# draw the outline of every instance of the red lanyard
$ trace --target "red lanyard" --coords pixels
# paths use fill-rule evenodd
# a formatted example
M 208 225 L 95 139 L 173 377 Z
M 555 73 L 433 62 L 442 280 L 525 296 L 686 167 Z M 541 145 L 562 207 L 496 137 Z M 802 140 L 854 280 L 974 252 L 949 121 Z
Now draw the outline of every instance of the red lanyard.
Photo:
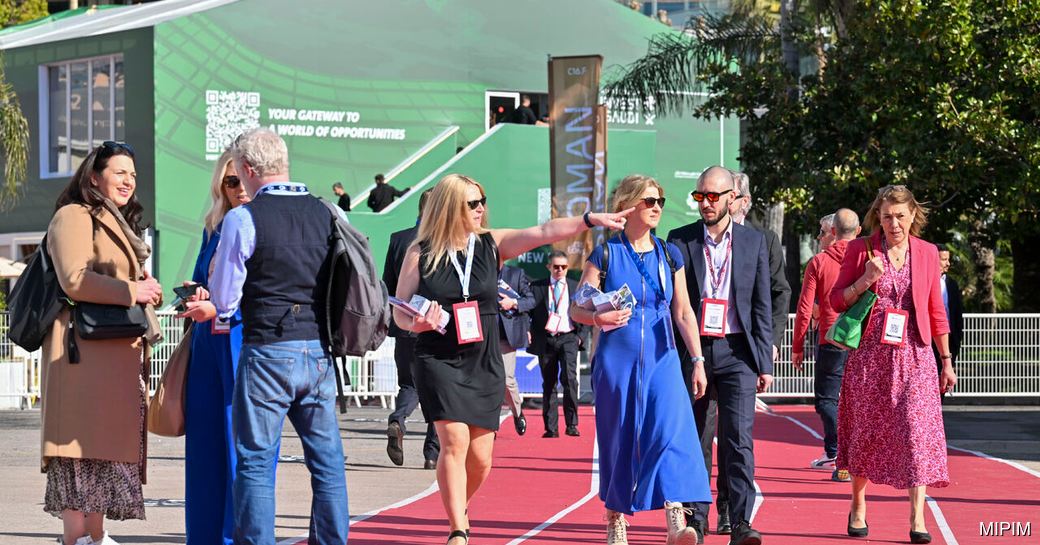
M 714 261 L 709 250 L 709 244 L 705 241 L 704 250 L 709 272 L 709 279 L 712 290 L 712 298 L 717 298 L 717 293 L 722 281 L 723 275 L 725 274 L 731 259 L 732 251 L 732 235 L 728 240 L 725 259 L 721 266 L 717 275 L 715 274 L 714 265 Z

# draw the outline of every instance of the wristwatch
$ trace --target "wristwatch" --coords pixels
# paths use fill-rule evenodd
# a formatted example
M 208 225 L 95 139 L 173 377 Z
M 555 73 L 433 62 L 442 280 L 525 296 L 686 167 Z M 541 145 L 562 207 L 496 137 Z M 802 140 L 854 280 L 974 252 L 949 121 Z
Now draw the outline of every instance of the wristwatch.
M 705 361 L 705 358 L 701 356 L 690 356 L 689 358 L 690 362 L 695 364 L 696 363 Z

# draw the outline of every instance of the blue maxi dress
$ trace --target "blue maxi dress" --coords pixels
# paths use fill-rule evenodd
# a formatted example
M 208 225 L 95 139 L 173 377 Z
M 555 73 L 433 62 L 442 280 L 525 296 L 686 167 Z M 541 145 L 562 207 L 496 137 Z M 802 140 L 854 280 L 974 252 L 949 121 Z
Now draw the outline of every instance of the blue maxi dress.
M 233 544 L 232 485 L 236 462 L 231 423 L 231 402 L 242 339 L 241 316 L 237 311 L 232 320 L 232 327 L 229 334 L 212 334 L 211 322 L 193 323 L 191 354 L 187 378 L 185 409 L 185 453 L 186 489 L 185 524 L 188 545 Z M 208 288 L 210 264 L 220 239 L 219 228 L 211 235 L 204 231 L 202 245 L 191 280 Z
M 670 304 L 673 294 L 673 278 L 664 252 L 669 251 L 677 268 L 683 267 L 683 259 L 677 247 L 654 238 L 655 250 L 641 254 L 631 251 L 618 235 L 609 240 L 608 274 L 603 292 L 617 290 L 627 283 L 637 302 L 627 326 L 601 333 L 593 361 L 592 381 L 594 386 L 600 475 L 600 497 L 607 509 L 631 515 L 635 512 L 663 508 L 665 502 L 712 502 L 709 482 L 701 452 L 692 408 L 683 378 L 672 326 Z M 587 260 L 602 269 L 603 247 L 599 245 Z M 642 260 L 652 284 L 639 272 L 636 259 Z M 664 282 L 663 297 L 658 292 L 662 278 Z

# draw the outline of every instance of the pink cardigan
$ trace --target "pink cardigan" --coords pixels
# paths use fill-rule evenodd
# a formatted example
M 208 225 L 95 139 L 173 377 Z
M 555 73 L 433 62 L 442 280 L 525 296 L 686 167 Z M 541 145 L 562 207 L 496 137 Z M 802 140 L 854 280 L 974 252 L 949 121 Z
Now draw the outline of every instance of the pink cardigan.
M 922 341 L 926 346 L 930 346 L 934 337 L 951 332 L 941 294 L 939 257 L 936 246 L 919 238 L 910 236 L 910 257 L 912 293 L 915 310 L 915 318 Z M 839 275 L 830 294 L 830 302 L 835 311 L 842 312 L 848 308 L 843 296 L 843 291 L 859 278 L 865 272 L 865 263 L 868 259 L 865 238 L 859 238 L 849 243 Z M 873 254 L 882 257 L 881 249 L 881 231 L 870 236 Z M 870 289 L 876 291 L 876 287 L 872 285 Z

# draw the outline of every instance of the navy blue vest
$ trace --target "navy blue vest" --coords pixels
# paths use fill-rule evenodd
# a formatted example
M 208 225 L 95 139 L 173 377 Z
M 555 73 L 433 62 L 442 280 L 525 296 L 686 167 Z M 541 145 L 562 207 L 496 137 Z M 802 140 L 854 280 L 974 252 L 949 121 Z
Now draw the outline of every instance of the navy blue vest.
M 247 275 L 244 285 L 241 307 L 243 323 L 243 344 L 268 344 L 285 341 L 320 340 L 327 344 L 325 332 L 325 291 L 327 287 L 329 242 L 332 231 L 332 215 L 322 202 L 309 195 L 279 195 L 263 193 L 245 206 L 250 213 L 256 230 L 256 245 L 253 254 L 245 263 Z

